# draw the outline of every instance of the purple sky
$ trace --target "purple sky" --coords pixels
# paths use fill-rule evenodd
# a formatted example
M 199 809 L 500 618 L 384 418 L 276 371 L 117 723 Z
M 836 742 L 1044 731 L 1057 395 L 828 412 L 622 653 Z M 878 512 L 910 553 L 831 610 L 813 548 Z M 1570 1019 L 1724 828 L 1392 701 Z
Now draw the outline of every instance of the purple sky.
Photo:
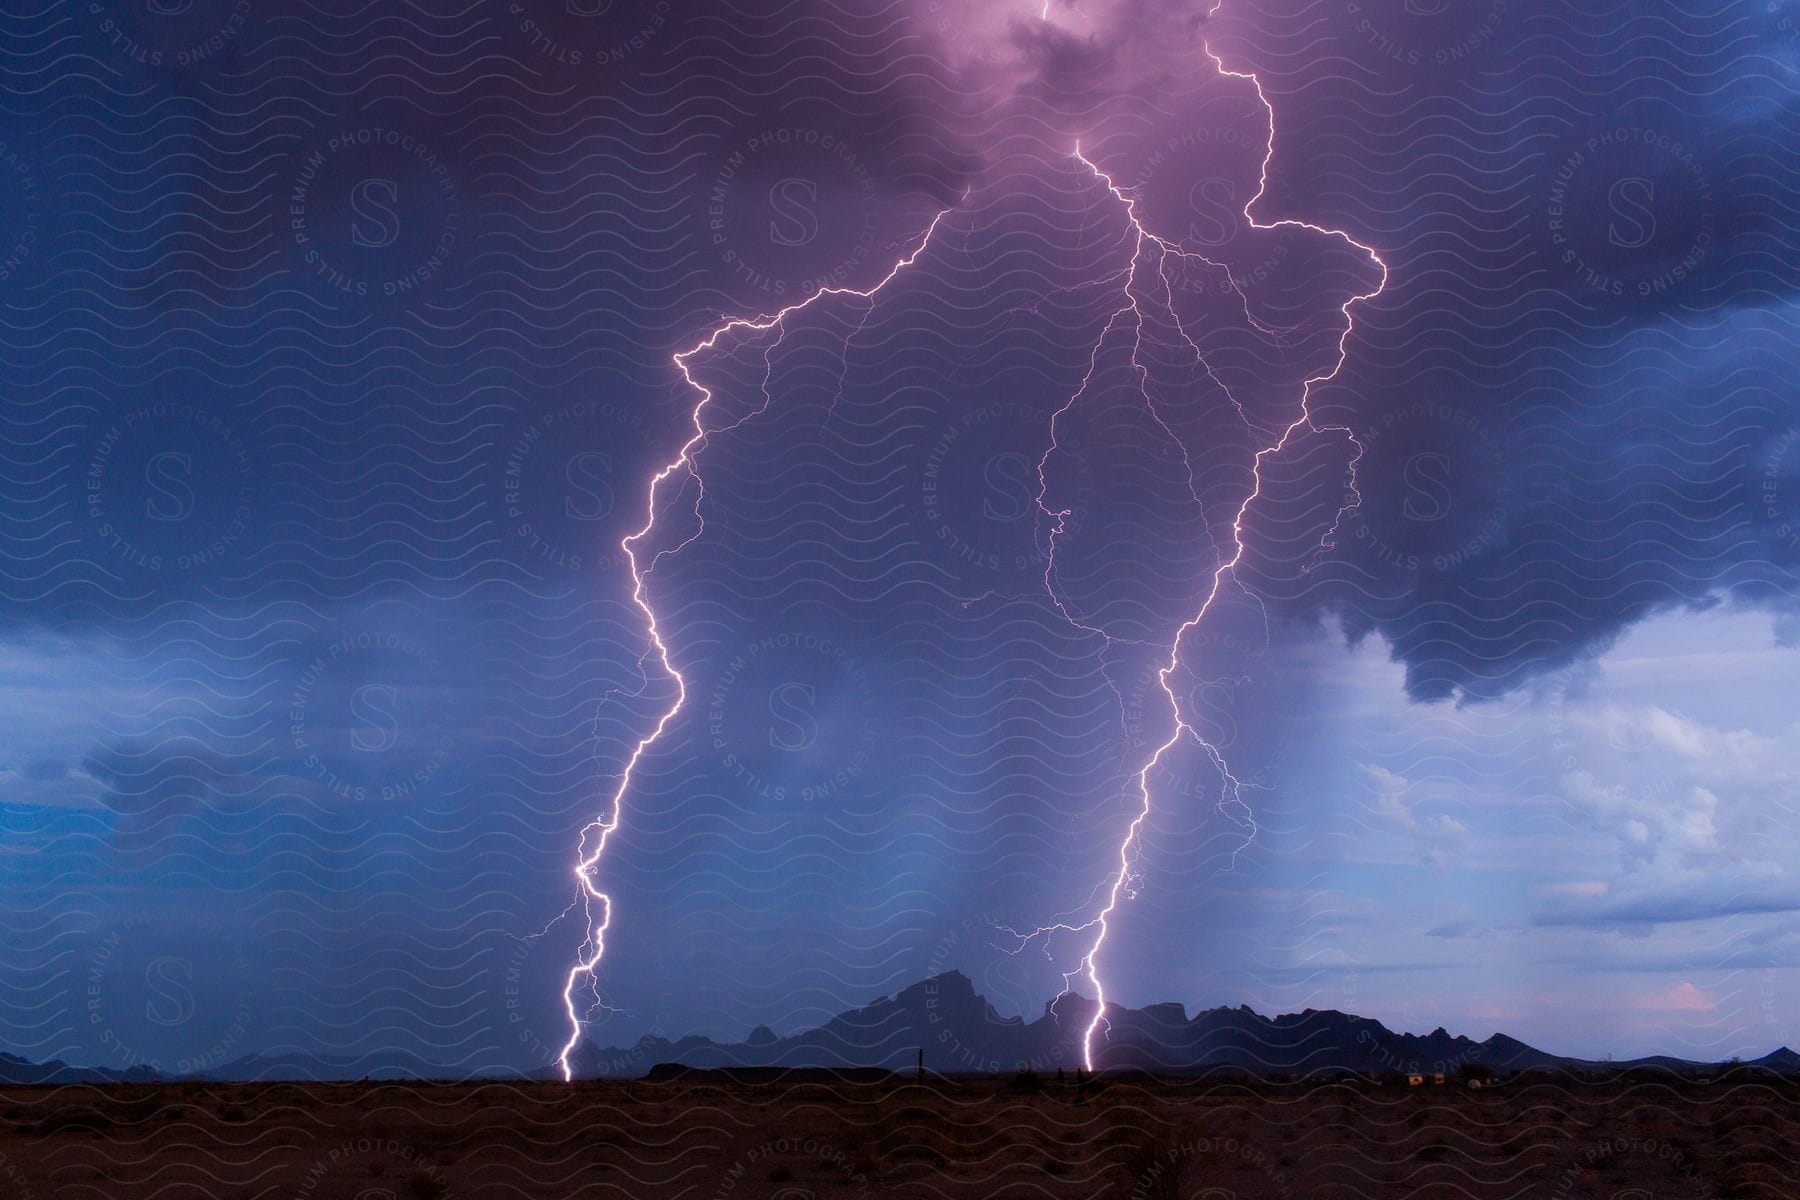
M 1336 1006 L 1419 1032 L 1502 1030 L 1558 1052 L 1756 1056 L 1795 1038 L 1800 932 L 1793 581 L 1800 561 L 1793 238 L 1800 9 L 1763 0 L 1676 6 L 1514 0 L 1227 0 L 1206 4 L 666 4 L 657 0 L 323 9 L 223 1 L 97 15 L 85 3 L 0 18 L 0 1050 L 118 1066 L 204 1064 L 290 1048 L 369 1059 L 394 1049 L 469 1071 L 544 1066 L 567 1036 L 558 993 L 583 944 L 570 873 L 582 828 L 608 811 L 632 750 L 674 706 L 619 540 L 645 524 L 648 482 L 692 435 L 701 385 L 707 436 L 657 491 L 656 525 L 635 547 L 663 638 L 689 692 L 635 769 L 595 884 L 616 901 L 588 1035 L 605 1045 L 647 1034 L 785 1032 L 957 966 L 1004 1011 L 1036 1014 L 1068 978 L 1090 992 L 1082 964 L 1141 798 L 1133 781 L 1178 728 L 1156 673 L 1185 629 L 1170 677 L 1181 733 L 1148 773 L 1149 809 L 1109 922 L 1099 970 L 1110 999 L 1265 1010 Z M 826 287 L 775 329 L 737 328 L 677 368 L 676 353 Z

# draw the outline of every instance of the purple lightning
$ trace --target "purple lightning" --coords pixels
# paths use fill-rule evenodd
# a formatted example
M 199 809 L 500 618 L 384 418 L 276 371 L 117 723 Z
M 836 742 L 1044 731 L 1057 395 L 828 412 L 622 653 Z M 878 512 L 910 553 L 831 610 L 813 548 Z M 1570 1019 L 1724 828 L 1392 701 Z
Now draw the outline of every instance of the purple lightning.
M 595 875 L 609 836 L 618 826 L 637 765 L 684 707 L 688 685 L 674 664 L 646 590 L 647 578 L 663 555 L 678 552 L 705 531 L 700 508 L 706 492 L 695 459 L 713 434 L 729 431 L 767 411 L 773 400 L 765 373 L 762 406 L 728 426 L 707 430 L 702 417 L 714 394 L 691 374 L 689 359 L 714 349 L 729 335 L 777 335 L 763 348 L 766 365 L 786 334 L 786 318 L 828 296 L 848 296 L 872 302 L 857 329 L 866 323 L 875 295 L 923 253 L 950 208 L 934 216 L 913 249 L 867 289 L 825 288 L 768 316 L 731 318 L 671 360 L 698 398 L 689 418 L 695 431 L 648 483 L 645 524 L 620 542 L 633 576 L 632 601 L 644 615 L 650 651 L 676 686 L 675 700 L 628 756 L 606 813 L 581 830 L 575 874 L 586 927 L 581 954 L 567 976 L 562 995 L 571 1033 L 558 1059 L 566 1081 L 572 1077 L 569 1056 L 579 1042 L 583 1021 L 573 996 L 583 978 L 593 986 L 612 916 L 611 899 L 596 886 Z M 1065 974 L 1065 988 L 1075 975 L 1085 975 L 1095 992 L 1096 1011 L 1083 1036 L 1083 1064 L 1092 1071 L 1094 1037 L 1105 1024 L 1106 999 L 1098 963 L 1111 920 L 1122 899 L 1129 898 L 1142 829 L 1151 812 L 1150 772 L 1187 736 L 1203 749 L 1223 778 L 1220 810 L 1240 809 L 1248 846 L 1258 829 L 1224 756 L 1189 723 L 1169 678 L 1182 667 L 1181 641 L 1209 615 L 1228 574 L 1234 573 L 1246 553 L 1244 526 L 1251 506 L 1261 497 L 1263 459 L 1281 453 L 1299 432 L 1343 432 L 1357 449 L 1349 463 L 1349 499 L 1320 545 L 1326 550 L 1343 516 L 1361 502 L 1355 479 L 1363 448 L 1348 427 L 1315 425 L 1310 404 L 1313 386 L 1334 380 L 1346 364 L 1354 322 L 1350 309 L 1385 292 L 1390 270 L 1374 249 L 1341 232 L 1293 219 L 1259 223 L 1252 211 L 1266 193 L 1275 144 L 1275 112 L 1256 74 L 1229 70 L 1208 45 L 1206 52 L 1222 76 L 1250 81 L 1269 118 L 1269 136 L 1258 190 L 1242 210 L 1250 228 L 1267 231 L 1293 227 L 1345 241 L 1381 268 L 1374 290 L 1349 297 L 1339 309 L 1346 321 L 1332 368 L 1303 382 L 1299 416 L 1253 456 L 1252 483 L 1232 522 L 1231 555 L 1221 558 L 1198 610 L 1177 629 L 1157 678 L 1175 719 L 1175 729 L 1136 772 L 1140 805 L 1119 846 L 1117 868 L 1094 889 L 1107 900 L 1097 916 L 1079 925 L 1061 923 L 1014 935 L 1024 943 L 1050 933 L 1096 931 L 1076 970 Z M 1046 465 L 1057 448 L 1057 423 L 1090 388 L 1103 344 L 1123 319 L 1135 326 L 1130 365 L 1143 381 L 1146 410 L 1181 452 L 1191 494 L 1199 501 L 1189 452 L 1149 399 L 1146 368 L 1138 360 L 1151 296 L 1139 288 L 1139 264 L 1153 273 L 1165 299 L 1159 305 L 1197 361 L 1247 420 L 1243 406 L 1219 378 L 1174 309 L 1174 290 L 1166 270 L 1169 258 L 1222 270 L 1245 303 L 1246 319 L 1261 332 L 1279 337 L 1284 331 L 1266 329 L 1249 313 L 1248 298 L 1227 268 L 1148 231 L 1138 217 L 1135 199 L 1077 147 L 1072 154 L 1122 206 L 1135 234 L 1131 260 L 1122 277 L 1121 303 L 1110 315 L 1095 344 L 1086 375 L 1072 395 L 1051 417 L 1049 445 L 1039 463 L 1038 508 L 1052 519 L 1044 581 L 1051 600 L 1070 624 L 1113 642 L 1102 630 L 1078 620 L 1057 592 L 1055 550 L 1070 512 L 1048 509 Z M 657 553 L 641 568 L 635 547 L 656 528 L 659 488 L 671 476 L 684 471 L 695 481 L 697 529 L 677 546 Z
M 1250 507 L 1261 497 L 1263 460 L 1284 450 L 1298 432 L 1343 432 L 1357 449 L 1349 464 L 1349 497 L 1321 544 L 1325 550 L 1343 516 L 1360 502 L 1355 471 L 1363 449 L 1347 426 L 1317 426 L 1310 411 L 1312 389 L 1337 377 L 1348 359 L 1348 341 L 1354 329 L 1351 307 L 1383 294 L 1390 270 L 1375 250 L 1344 233 L 1289 218 L 1263 224 L 1251 212 L 1266 192 L 1275 143 L 1275 113 L 1256 75 L 1228 70 L 1208 46 L 1207 53 L 1222 75 L 1251 81 L 1269 118 L 1269 137 L 1258 190 L 1242 210 L 1251 229 L 1298 228 L 1341 240 L 1365 254 L 1380 268 L 1380 280 L 1371 291 L 1349 297 L 1340 308 L 1346 322 L 1331 370 L 1304 380 L 1299 416 L 1253 456 L 1252 487 L 1241 502 L 1232 524 L 1231 554 L 1221 558 L 1199 609 L 1177 629 L 1157 678 L 1176 722 L 1174 730 L 1135 773 L 1140 804 L 1118 848 L 1117 867 L 1103 884 L 1108 898 L 1097 916 L 1077 926 L 1061 922 L 1022 934 L 1009 930 L 1023 945 L 1042 935 L 1095 931 L 1094 939 L 1074 971 L 1065 974 L 1065 991 L 1073 976 L 1084 975 L 1095 992 L 1096 1008 L 1082 1039 L 1083 1065 L 1093 1071 L 1093 1041 L 1105 1023 L 1105 993 L 1097 961 L 1121 898 L 1129 898 L 1142 829 L 1151 812 L 1150 772 L 1186 737 L 1192 737 L 1223 777 L 1218 808 L 1247 830 L 1242 848 L 1255 838 L 1257 826 L 1224 756 L 1189 723 L 1169 678 L 1181 667 L 1181 641 L 1208 616 L 1228 574 L 1233 573 L 1245 555 L 1244 526 Z M 1149 300 L 1138 288 L 1139 264 L 1152 271 L 1165 299 L 1160 307 L 1202 367 L 1244 416 L 1243 407 L 1214 372 L 1175 312 L 1172 287 L 1166 269 L 1169 260 L 1196 261 L 1217 269 L 1226 268 L 1148 231 L 1139 219 L 1135 200 L 1076 146 L 1074 155 L 1122 206 L 1135 234 L 1131 260 L 1123 276 L 1120 304 L 1109 317 L 1095 345 L 1086 375 L 1068 401 L 1051 417 L 1051 442 L 1039 464 L 1038 508 L 1052 520 L 1043 582 L 1055 606 L 1072 625 L 1113 642 L 1104 632 L 1075 618 L 1057 593 L 1055 551 L 1058 537 L 1064 533 L 1069 510 L 1053 511 L 1045 503 L 1047 462 L 1057 449 L 1056 422 L 1076 404 L 1091 385 L 1102 344 L 1123 319 L 1135 326 L 1130 366 L 1145 383 L 1143 391 L 1147 411 L 1180 450 L 1193 494 L 1192 464 L 1186 448 L 1157 411 L 1148 394 L 1146 369 L 1139 360 L 1146 317 L 1140 304 Z
M 571 1033 L 558 1058 L 565 1082 L 573 1077 L 569 1056 L 580 1040 L 582 1017 L 577 1013 L 574 994 L 581 979 L 594 984 L 594 974 L 603 956 L 612 913 L 611 899 L 596 886 L 594 875 L 610 834 L 617 828 L 635 768 L 681 710 L 687 697 L 686 680 L 673 664 L 655 611 L 646 597 L 647 576 L 664 554 L 678 552 L 705 531 L 699 508 L 706 492 L 694 458 L 713 433 L 727 432 L 767 410 L 771 402 L 766 374 L 763 383 L 763 404 L 758 410 L 721 429 L 707 430 L 702 414 L 714 395 L 690 373 L 688 359 L 716 348 L 721 338 L 734 333 L 757 335 L 775 331 L 776 337 L 764 349 L 765 364 L 786 333 L 785 319 L 827 296 L 846 296 L 870 300 L 927 248 L 939 224 L 953 209 L 944 209 L 933 218 L 911 252 L 896 262 L 886 275 L 868 289 L 825 288 L 768 316 L 732 318 L 692 346 L 671 356 L 678 372 L 699 397 L 689 417 L 694 431 L 675 456 L 649 480 L 646 519 L 643 526 L 620 541 L 634 581 L 632 601 L 643 614 L 651 647 L 664 673 L 674 681 L 678 694 L 648 735 L 638 741 L 623 768 L 607 814 L 592 821 L 581 831 L 575 872 L 586 928 L 581 954 L 568 973 L 562 995 Z M 695 514 L 701 525 L 675 548 L 659 552 L 641 570 L 635 546 L 654 530 L 658 512 L 657 493 L 664 480 L 684 470 L 696 484 Z M 600 906 L 596 925 L 594 907 Z

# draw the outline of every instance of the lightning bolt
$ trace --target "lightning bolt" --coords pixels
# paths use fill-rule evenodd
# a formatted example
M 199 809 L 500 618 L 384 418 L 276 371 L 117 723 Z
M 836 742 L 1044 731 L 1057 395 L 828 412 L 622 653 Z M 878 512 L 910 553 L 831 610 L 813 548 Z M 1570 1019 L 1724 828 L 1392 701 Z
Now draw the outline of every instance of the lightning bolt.
M 620 774 L 606 813 L 583 827 L 578 843 L 578 859 L 573 869 L 586 928 L 577 962 L 569 969 L 562 995 L 571 1033 L 558 1058 L 565 1082 L 573 1077 L 569 1057 L 579 1042 L 584 1018 L 577 1011 L 575 993 L 585 980 L 590 989 L 596 986 L 595 973 L 603 957 L 612 915 L 612 899 L 596 885 L 597 869 L 610 835 L 618 828 L 635 769 L 651 747 L 657 743 L 685 704 L 688 683 L 673 663 L 657 615 L 646 594 L 647 579 L 662 556 L 678 552 L 705 532 L 701 506 L 706 490 L 695 460 L 711 435 L 732 431 L 770 407 L 769 373 L 764 373 L 761 407 L 727 426 L 708 430 L 703 415 L 714 394 L 691 374 L 690 359 L 716 349 L 727 336 L 776 334 L 764 348 L 764 361 L 772 374 L 771 358 L 786 334 L 786 319 L 826 297 L 850 297 L 869 301 L 925 251 L 942 220 L 955 209 L 943 209 L 929 223 L 914 248 L 873 285 L 863 290 L 829 286 L 768 316 L 730 318 L 692 346 L 671 356 L 674 366 L 699 398 L 689 416 L 693 431 L 674 457 L 653 475 L 647 489 L 645 524 L 619 542 L 633 578 L 632 600 L 644 617 L 650 648 L 645 657 L 655 656 L 662 670 L 675 684 L 677 695 L 650 732 L 636 743 Z M 657 553 L 641 568 L 636 547 L 656 528 L 659 488 L 673 476 L 684 472 L 696 485 L 694 512 L 700 525 L 677 546 Z
M 775 335 L 763 348 L 766 366 L 785 335 L 787 318 L 830 296 L 870 301 L 928 248 L 940 223 L 953 209 L 942 210 L 933 218 L 912 250 L 868 289 L 825 288 L 773 314 L 728 319 L 690 347 L 671 356 L 675 367 L 698 398 L 689 416 L 693 431 L 674 457 L 651 477 L 647 490 L 645 523 L 619 542 L 633 577 L 632 601 L 643 615 L 652 656 L 677 689 L 673 702 L 627 757 L 606 812 L 582 829 L 574 872 L 586 929 L 577 962 L 569 969 L 562 995 L 571 1033 L 558 1058 L 565 1081 L 573 1077 L 569 1057 L 579 1042 L 584 1018 L 577 1010 L 575 993 L 584 983 L 593 990 L 612 916 L 612 901 L 595 880 L 609 837 L 619 826 L 636 767 L 685 706 L 688 683 L 674 665 L 656 613 L 647 596 L 647 578 L 664 555 L 678 552 L 704 532 L 704 483 L 695 460 L 712 435 L 733 430 L 770 408 L 769 373 L 764 373 L 762 406 L 730 425 L 708 430 L 703 415 L 714 394 L 691 373 L 690 360 L 717 348 L 725 337 Z M 1006 930 L 1023 944 L 1049 934 L 1094 932 L 1093 940 L 1074 971 L 1065 974 L 1065 995 L 1074 977 L 1084 975 L 1094 990 L 1097 1007 L 1082 1039 L 1083 1064 L 1092 1071 L 1094 1039 L 1105 1026 L 1106 999 L 1098 962 L 1120 902 L 1129 898 L 1143 828 L 1153 809 L 1149 775 L 1186 737 L 1202 748 L 1223 779 L 1219 808 L 1247 832 L 1232 858 L 1254 839 L 1258 827 L 1224 756 L 1190 724 L 1169 678 L 1182 668 L 1181 641 L 1205 619 L 1246 553 L 1244 525 L 1251 508 L 1262 495 L 1262 464 L 1303 432 L 1342 432 L 1356 448 L 1349 464 L 1349 496 L 1320 545 L 1327 551 L 1342 519 L 1360 503 L 1355 472 L 1364 450 L 1349 427 L 1316 424 L 1311 411 L 1312 390 L 1336 378 L 1348 360 L 1348 342 L 1354 331 L 1353 308 L 1384 293 L 1390 270 L 1374 249 L 1339 231 L 1297 220 L 1257 221 L 1253 211 L 1267 191 L 1276 135 L 1274 109 L 1255 73 L 1230 71 L 1207 44 L 1205 51 L 1222 76 L 1250 81 L 1269 119 L 1269 136 L 1258 190 L 1242 209 L 1249 228 L 1262 231 L 1295 228 L 1338 239 L 1366 255 L 1381 271 L 1374 290 L 1351 296 L 1340 308 L 1345 321 L 1332 368 L 1303 382 L 1299 416 L 1254 454 L 1251 485 L 1232 520 L 1229 556 L 1222 554 L 1198 610 L 1177 628 L 1157 677 L 1176 727 L 1135 772 L 1139 806 L 1117 850 L 1117 866 L 1093 892 L 1107 897 L 1097 916 L 1080 924 L 1058 923 L 1022 933 Z M 1190 492 L 1199 503 L 1190 456 L 1149 397 L 1147 370 L 1138 359 L 1152 296 L 1138 284 L 1141 264 L 1163 288 L 1160 306 L 1190 351 L 1248 423 L 1248 414 L 1215 372 L 1175 311 L 1168 262 L 1197 262 L 1225 272 L 1255 329 L 1280 338 L 1286 331 L 1265 328 L 1250 314 L 1248 297 L 1227 268 L 1149 231 L 1139 219 L 1135 198 L 1076 146 L 1072 155 L 1122 207 L 1135 234 L 1131 261 L 1121 277 L 1120 300 L 1096 340 L 1085 377 L 1050 421 L 1050 443 L 1039 463 L 1038 509 L 1052 520 L 1043 584 L 1059 612 L 1076 628 L 1114 640 L 1073 613 L 1056 588 L 1055 549 L 1071 511 L 1048 508 L 1046 465 L 1057 449 L 1057 424 L 1091 387 L 1103 344 L 1123 320 L 1135 329 L 1130 365 L 1140 377 L 1147 411 L 1182 453 Z M 683 473 L 695 483 L 697 529 L 674 548 L 659 551 L 641 567 L 636 548 L 656 528 L 659 489 L 672 477 Z
M 1156 678 L 1176 723 L 1168 739 L 1156 748 L 1135 773 L 1138 807 L 1117 850 L 1117 865 L 1102 884 L 1107 900 L 1096 916 L 1078 925 L 1062 921 L 1023 933 L 1006 929 L 1023 946 L 1038 938 L 1061 933 L 1093 933 L 1093 940 L 1073 971 L 1064 974 L 1064 995 L 1075 977 L 1084 976 L 1094 992 L 1096 1007 L 1082 1038 L 1083 1064 L 1092 1072 L 1095 1037 L 1107 1026 L 1105 991 L 1099 968 L 1100 955 L 1121 902 L 1134 894 L 1131 883 L 1141 849 L 1141 834 L 1153 808 L 1149 774 L 1186 738 L 1194 739 L 1223 780 L 1218 808 L 1244 830 L 1244 840 L 1233 852 L 1231 862 L 1256 836 L 1255 817 L 1242 798 L 1243 784 L 1234 776 L 1223 754 L 1191 725 L 1170 679 L 1182 666 L 1182 640 L 1204 620 L 1245 555 L 1244 525 L 1249 512 L 1261 495 L 1263 460 L 1282 453 L 1300 432 L 1342 432 L 1356 448 L 1348 465 L 1349 497 L 1321 542 L 1321 551 L 1329 550 L 1342 517 L 1360 503 L 1355 470 L 1364 450 L 1348 426 L 1316 424 L 1310 407 L 1313 388 L 1336 378 L 1345 365 L 1354 328 L 1353 307 L 1384 293 L 1390 269 L 1375 250 L 1344 233 L 1295 219 L 1258 222 L 1253 211 L 1267 191 L 1276 138 L 1275 112 L 1256 74 L 1229 70 L 1208 45 L 1205 51 L 1222 76 L 1250 81 L 1269 119 L 1269 136 L 1257 190 L 1242 211 L 1249 228 L 1265 231 L 1294 228 L 1341 240 L 1365 255 L 1381 270 L 1374 289 L 1351 296 L 1340 308 L 1345 324 L 1331 369 L 1303 381 L 1299 415 L 1253 456 L 1252 484 L 1232 520 L 1229 556 L 1222 554 L 1199 609 L 1177 629 Z M 1107 633 L 1072 614 L 1057 589 L 1055 551 L 1071 510 L 1051 510 L 1046 503 L 1048 460 L 1058 450 L 1057 423 L 1091 387 L 1103 343 L 1124 320 L 1134 328 L 1130 367 L 1137 374 L 1148 413 L 1181 452 L 1191 492 L 1199 503 L 1187 448 L 1165 422 L 1148 393 L 1148 372 L 1139 359 L 1147 316 L 1143 307 L 1155 298 L 1139 284 L 1140 263 L 1161 287 L 1163 300 L 1158 306 L 1198 362 L 1249 423 L 1246 411 L 1208 363 L 1175 310 L 1168 264 L 1195 261 L 1225 272 L 1235 292 L 1245 299 L 1247 317 L 1260 331 L 1273 334 L 1250 317 L 1247 297 L 1227 268 L 1149 231 L 1139 218 L 1136 199 L 1076 146 L 1073 155 L 1122 207 L 1135 236 L 1131 259 L 1122 277 L 1119 306 L 1112 311 L 1095 344 L 1085 377 L 1050 421 L 1050 443 L 1039 463 L 1038 509 L 1051 520 L 1044 583 L 1054 605 L 1072 625 L 1112 643 Z

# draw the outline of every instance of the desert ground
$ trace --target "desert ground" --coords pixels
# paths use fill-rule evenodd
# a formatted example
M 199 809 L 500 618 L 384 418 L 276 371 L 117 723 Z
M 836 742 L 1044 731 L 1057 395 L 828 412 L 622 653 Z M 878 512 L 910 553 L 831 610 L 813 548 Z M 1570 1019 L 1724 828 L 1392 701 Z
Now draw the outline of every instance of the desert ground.
M 1492 1087 L 1103 1080 L 1100 1087 L 1061 1086 L 1048 1080 L 718 1081 L 535 1083 L 196 1084 L 0 1088 L 0 1197 L 4 1200 L 214 1200 L 618 1197 L 622 1200 L 811 1200 L 887 1196 L 1109 1200 L 1248 1200 L 1252 1198 L 1545 1197 L 1573 1200 L 1684 1200 L 1800 1197 L 1800 1081 L 1725 1082 L 1520 1080 Z

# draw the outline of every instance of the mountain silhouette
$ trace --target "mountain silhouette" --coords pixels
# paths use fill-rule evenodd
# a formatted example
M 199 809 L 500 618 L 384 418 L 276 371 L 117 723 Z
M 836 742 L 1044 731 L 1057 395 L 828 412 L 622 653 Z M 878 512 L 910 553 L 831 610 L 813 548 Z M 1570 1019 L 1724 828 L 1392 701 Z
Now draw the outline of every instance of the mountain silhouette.
M 1786 1073 L 1800 1072 L 1800 1055 L 1784 1046 L 1748 1064 L 1749 1065 Z
M 835 1017 L 819 1028 L 777 1039 L 763 1026 L 746 1042 L 725 1045 L 697 1035 L 675 1041 L 647 1037 L 630 1049 L 601 1049 L 584 1042 L 570 1059 L 577 1077 L 605 1076 L 607 1063 L 674 1064 L 692 1068 L 914 1068 L 923 1049 L 926 1069 L 944 1075 L 1070 1070 L 1082 1064 L 1081 1042 L 1096 1009 L 1093 1000 L 1071 993 L 1055 998 L 1034 1021 L 999 1016 L 961 972 L 949 971 Z M 1319 1076 L 1338 1072 L 1456 1074 L 1466 1062 L 1502 1073 L 1527 1069 L 1583 1070 L 1634 1067 L 1692 1070 L 1712 1065 L 1665 1057 L 1606 1063 L 1554 1055 L 1498 1032 L 1481 1042 L 1439 1028 L 1426 1035 L 1395 1033 L 1376 1020 L 1328 1009 L 1267 1017 L 1246 1006 L 1210 1008 L 1189 1017 L 1182 1004 L 1161 1003 L 1137 1009 L 1109 1006 L 1104 1031 L 1095 1041 L 1095 1065 L 1102 1070 L 1132 1069 L 1168 1074 L 1244 1073 Z M 1783 1048 L 1749 1065 L 1784 1071 L 1800 1069 L 1800 1057 Z
M 125 1070 L 72 1066 L 56 1060 L 38 1064 L 5 1052 L 0 1052 L 0 1084 L 143 1083 L 157 1081 L 159 1077 L 147 1066 L 134 1066 Z

